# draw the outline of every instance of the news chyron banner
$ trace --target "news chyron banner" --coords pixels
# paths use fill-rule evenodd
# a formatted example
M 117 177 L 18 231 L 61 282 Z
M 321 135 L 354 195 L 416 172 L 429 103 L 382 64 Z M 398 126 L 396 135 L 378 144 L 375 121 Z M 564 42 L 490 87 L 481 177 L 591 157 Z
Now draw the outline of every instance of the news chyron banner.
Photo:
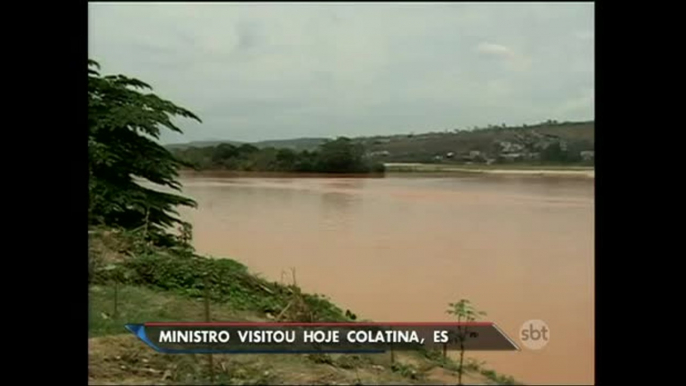
M 218 323 L 167 322 L 161 323 L 130 324 L 125 327 L 157 352 L 173 354 L 178 353 L 257 354 L 276 353 L 382 353 L 391 350 L 397 351 L 422 349 L 459 350 L 463 345 L 465 350 L 478 351 L 518 351 L 519 347 L 492 322 L 444 323 L 243 323 Z

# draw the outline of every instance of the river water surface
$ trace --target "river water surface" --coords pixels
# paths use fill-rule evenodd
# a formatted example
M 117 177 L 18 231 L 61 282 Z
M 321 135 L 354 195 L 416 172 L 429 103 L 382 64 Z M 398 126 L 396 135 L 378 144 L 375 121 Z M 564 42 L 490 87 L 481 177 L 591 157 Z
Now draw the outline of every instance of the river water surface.
M 594 179 L 508 176 L 453 176 L 391 174 L 383 178 L 233 177 L 219 174 L 183 174 L 184 193 L 197 200 L 200 208 L 181 212 L 194 226 L 194 245 L 200 253 L 230 257 L 245 263 L 251 270 L 277 282 L 294 266 L 298 283 L 305 291 L 324 294 L 344 309 L 348 308 L 363 318 L 378 321 L 405 321 L 422 322 L 451 320 L 445 312 L 449 303 L 466 297 L 488 315 L 483 319 L 497 323 L 518 345 L 521 324 L 530 319 L 544 320 L 550 328 L 550 342 L 542 350 L 494 353 L 467 353 L 487 362 L 489 367 L 527 383 L 593 383 L 594 367 Z

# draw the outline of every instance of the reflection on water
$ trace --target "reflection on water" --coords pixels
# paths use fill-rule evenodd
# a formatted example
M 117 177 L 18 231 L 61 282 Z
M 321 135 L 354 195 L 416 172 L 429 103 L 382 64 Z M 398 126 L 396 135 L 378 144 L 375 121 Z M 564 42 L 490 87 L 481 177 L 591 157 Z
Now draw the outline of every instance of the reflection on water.
M 320 195 L 320 211 L 322 224 L 327 231 L 332 231 L 347 232 L 354 226 L 353 221 L 357 212 L 360 208 L 361 202 L 360 198 L 353 194 L 334 191 L 335 192 L 325 192 Z
M 509 335 L 517 340 L 520 325 L 528 319 L 543 319 L 551 329 L 551 343 L 539 352 L 473 354 L 496 369 L 528 383 L 591 383 L 593 379 L 594 349 L 593 277 L 594 239 L 594 188 L 592 180 L 514 177 L 505 176 L 487 177 L 438 178 L 434 175 L 375 179 L 337 178 L 235 178 L 193 176 L 183 177 L 184 192 L 198 201 L 200 209 L 181 212 L 194 224 L 194 243 L 200 252 L 218 256 L 234 257 L 273 280 L 279 280 L 284 269 L 296 267 L 299 283 L 308 291 L 327 294 L 342 307 L 355 311 L 360 317 L 383 321 L 449 321 L 445 312 L 448 302 L 469 298 Z

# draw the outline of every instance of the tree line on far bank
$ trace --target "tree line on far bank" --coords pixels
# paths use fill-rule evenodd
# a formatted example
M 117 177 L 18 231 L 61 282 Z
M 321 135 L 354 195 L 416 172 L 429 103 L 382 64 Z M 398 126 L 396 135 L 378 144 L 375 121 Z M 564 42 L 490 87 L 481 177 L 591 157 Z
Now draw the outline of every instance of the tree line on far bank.
M 370 173 L 384 173 L 384 164 L 370 160 L 365 154 L 365 150 L 363 146 L 346 137 L 340 137 L 320 145 L 316 150 L 309 151 L 305 150 L 300 152 L 289 149 L 277 149 L 273 147 L 261 148 L 248 144 L 234 145 L 226 143 L 207 147 L 193 147 L 173 150 L 176 157 L 198 170 L 217 170 L 286 172 L 359 174 Z

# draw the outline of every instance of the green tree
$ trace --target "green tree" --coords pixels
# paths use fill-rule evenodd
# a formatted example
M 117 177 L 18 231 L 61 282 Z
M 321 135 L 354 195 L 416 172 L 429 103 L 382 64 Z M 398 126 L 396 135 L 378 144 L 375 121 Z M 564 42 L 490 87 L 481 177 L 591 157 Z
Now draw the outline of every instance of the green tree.
M 295 165 L 295 171 L 302 172 L 321 172 L 318 162 L 318 153 L 305 150 L 300 153 Z
M 168 232 L 170 227 L 189 225 L 178 218 L 177 206 L 197 206 L 193 200 L 176 194 L 162 192 L 141 186 L 136 180 L 145 180 L 179 192 L 182 188 L 178 180 L 178 169 L 186 164 L 157 142 L 162 127 L 181 134 L 180 129 L 172 122 L 172 118 L 178 116 L 201 121 L 194 113 L 154 94 L 143 92 L 153 88 L 140 80 L 121 75 L 101 75 L 98 62 L 88 59 L 88 138 L 89 160 L 89 225 L 99 224 L 130 229 L 144 228 L 148 237 L 157 242 L 169 242 L 173 240 Z
M 276 163 L 277 149 L 272 147 L 268 147 L 259 150 L 259 151 L 252 155 L 254 170 L 259 171 L 271 171 L 278 170 L 275 166 Z
M 457 317 L 458 323 L 468 322 L 472 322 L 481 316 L 486 315 L 486 313 L 475 309 L 468 299 L 462 299 L 458 302 L 449 304 L 450 308 L 446 311 L 447 313 Z M 467 325 L 460 325 L 458 328 L 457 337 L 460 344 L 460 357 L 458 371 L 458 385 L 462 385 L 462 377 L 464 370 L 464 356 L 465 348 L 464 343 L 469 336 L 468 327 Z
M 217 164 L 221 164 L 225 161 L 237 157 L 239 153 L 238 149 L 234 146 L 227 143 L 223 143 L 218 145 L 211 150 L 211 159 L 213 163 Z
M 324 143 L 320 146 L 319 155 L 319 165 L 322 170 L 326 172 L 336 172 L 347 173 L 362 172 L 364 168 L 363 163 L 363 156 L 364 152 L 361 144 L 354 143 L 351 139 L 344 137 L 340 137 L 335 140 Z
M 290 149 L 279 149 L 277 153 L 276 152 L 275 167 L 276 169 L 282 171 L 291 171 L 296 169 L 296 165 L 298 158 L 298 154 L 294 151 Z
M 253 145 L 249 144 L 242 144 L 237 148 L 238 154 L 242 157 L 246 158 L 258 152 L 259 152 L 260 149 Z
M 288 148 L 279 149 L 272 147 L 259 148 L 250 144 L 243 144 L 239 146 L 228 144 L 198 148 L 190 148 L 173 151 L 176 156 L 200 169 L 214 169 L 219 168 L 231 170 L 252 171 L 266 171 L 332 173 L 381 173 L 385 172 L 384 164 L 365 155 L 363 144 L 346 138 L 339 138 L 321 145 L 316 151 L 299 151 Z
M 562 149 L 562 147 L 559 142 L 554 142 L 541 151 L 540 156 L 542 161 L 550 162 L 563 163 L 568 162 L 569 160 L 568 152 Z

